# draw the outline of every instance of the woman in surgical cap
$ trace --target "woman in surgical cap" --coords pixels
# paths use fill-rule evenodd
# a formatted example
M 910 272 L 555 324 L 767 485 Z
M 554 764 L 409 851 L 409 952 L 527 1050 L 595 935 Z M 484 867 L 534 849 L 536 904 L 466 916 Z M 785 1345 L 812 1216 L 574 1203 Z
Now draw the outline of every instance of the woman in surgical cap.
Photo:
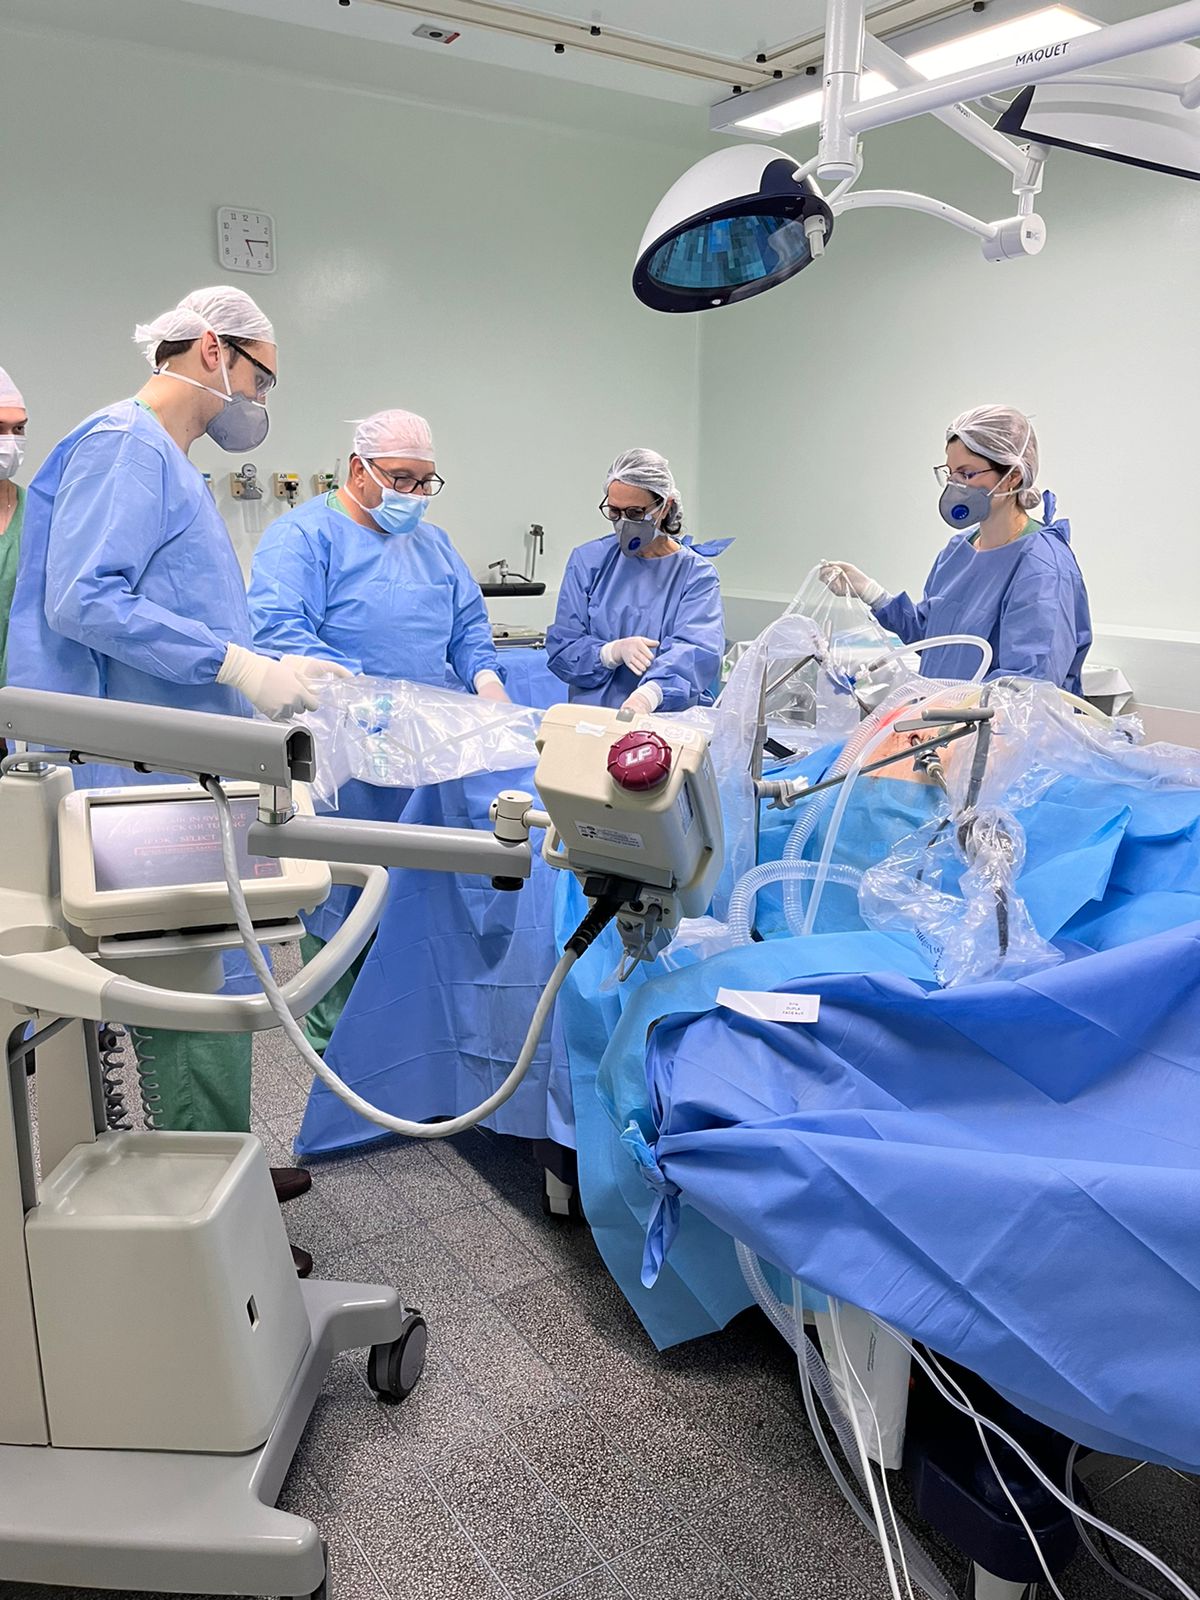
M 9 619 L 17 575 L 26 492 L 14 481 L 21 469 L 24 456 L 27 416 L 24 400 L 5 370 L 0 367 L 0 688 L 7 682 L 7 652 Z
M 723 545 L 696 547 L 679 537 L 683 522 L 680 498 L 666 458 L 644 447 L 623 452 L 610 467 L 600 510 L 612 525 L 610 533 L 576 547 L 569 557 L 560 590 L 555 619 L 546 636 L 550 670 L 568 685 L 570 701 L 650 712 L 675 712 L 711 702 L 725 645 L 723 613 L 717 572 L 701 549 L 719 550 Z
M 1012 407 L 989 405 L 963 413 L 946 430 L 945 461 L 933 469 L 941 490 L 938 513 L 955 532 L 933 565 L 921 599 L 915 603 L 906 592 L 889 596 L 880 584 L 847 562 L 826 563 L 821 574 L 837 592 L 853 592 L 869 606 L 880 623 L 906 643 L 951 634 L 970 634 L 987 640 L 993 649 L 990 678 L 1014 676 L 1045 681 L 1079 694 L 1083 663 L 1092 640 L 1088 592 L 1071 546 L 1069 521 L 1057 517 L 1055 495 L 1038 491 L 1039 443 L 1029 418 Z M 921 652 L 921 672 L 928 677 L 966 679 L 978 668 L 979 652 L 968 645 L 950 645 Z

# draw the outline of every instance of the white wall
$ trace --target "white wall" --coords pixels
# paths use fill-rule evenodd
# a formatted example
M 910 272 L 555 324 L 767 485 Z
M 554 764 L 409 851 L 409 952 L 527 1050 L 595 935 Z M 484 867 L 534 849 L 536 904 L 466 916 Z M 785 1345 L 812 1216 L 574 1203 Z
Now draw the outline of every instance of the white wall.
M 948 418 L 978 400 L 1007 399 L 1033 412 L 1043 442 L 1044 478 L 1071 519 L 1098 626 L 1095 654 L 1124 667 L 1146 701 L 1200 709 L 1200 517 L 1193 488 L 1200 404 L 1200 187 L 1057 151 L 1042 204 L 1051 235 L 1041 258 L 999 267 L 983 263 L 972 240 L 924 218 L 891 211 L 843 218 L 827 259 L 778 292 L 717 314 L 676 320 L 644 311 L 627 288 L 641 223 L 670 182 L 713 143 L 696 113 L 520 74 L 354 42 L 166 0 L 10 0 L 0 25 L 0 213 L 3 229 L 0 359 L 26 388 L 33 414 L 33 456 L 97 404 L 134 390 L 145 370 L 127 338 L 132 326 L 192 286 L 217 279 L 214 208 L 242 202 L 275 214 L 281 267 L 274 278 L 248 279 L 280 329 L 282 374 L 269 441 L 253 455 L 261 471 L 325 469 L 348 451 L 345 419 L 394 403 L 429 415 L 448 482 L 437 510 L 477 572 L 502 554 L 517 566 L 531 520 L 548 528 L 546 575 L 553 586 L 569 547 L 596 530 L 601 471 L 618 448 L 645 441 L 671 455 L 698 531 L 738 535 L 720 564 L 732 636 L 743 636 L 788 598 L 819 556 L 852 558 L 890 587 L 919 587 L 944 537 L 932 474 Z M 1010 207 L 1005 174 L 928 119 L 868 137 L 869 183 L 923 188 L 987 216 Z M 196 449 L 243 551 L 249 545 L 224 475 L 237 463 L 205 443 Z M 505 621 L 544 620 L 553 597 L 493 608 Z M 450 108 L 456 91 L 481 109 Z
M 1193 492 L 1200 431 L 1200 185 L 1059 151 L 1050 158 L 1042 206 L 1050 237 L 1040 258 L 1001 265 L 985 264 L 970 237 L 923 217 L 894 211 L 847 216 L 839 222 L 828 256 L 790 284 L 745 305 L 702 318 L 701 488 L 708 524 L 740 535 L 721 567 L 733 613 L 753 614 L 745 597 L 789 598 L 818 557 L 850 558 L 891 589 L 919 587 L 949 531 L 938 518 L 931 466 L 942 459 L 945 424 L 969 405 L 998 399 L 1031 412 L 1041 439 L 1044 484 L 1057 491 L 1089 589 L 1103 656 L 1161 679 L 1163 663 L 1134 643 L 1148 630 L 1195 631 L 1200 587 L 1200 503 Z M 1013 208 L 1003 172 L 930 119 L 867 136 L 865 186 L 919 188 L 988 218 Z M 1192 634 L 1186 674 L 1169 662 L 1175 704 L 1200 706 L 1200 641 Z
M 615 112 L 613 138 L 426 106 L 270 70 L 260 51 L 240 65 L 238 18 L 213 12 L 230 37 L 226 63 L 128 42 L 0 26 L 1 360 L 24 390 L 31 413 L 32 461 L 94 407 L 135 391 L 148 372 L 130 337 L 134 326 L 194 287 L 228 278 L 215 257 L 215 210 L 223 202 L 265 209 L 277 220 L 278 274 L 234 279 L 257 296 L 278 329 L 281 373 L 268 441 L 252 455 L 261 475 L 295 469 L 308 478 L 348 454 L 348 419 L 396 404 L 430 417 L 447 486 L 436 510 L 476 572 L 501 555 L 520 566 L 525 531 L 533 520 L 547 528 L 547 574 L 553 583 L 571 545 L 602 530 L 596 507 L 611 456 L 631 443 L 649 443 L 671 455 L 683 484 L 695 481 L 697 325 L 659 317 L 636 305 L 627 284 L 642 221 L 689 154 L 624 138 Z M 234 539 L 245 545 L 240 509 L 228 499 L 227 473 L 240 462 L 202 440 L 193 458 L 212 473 Z M 503 620 L 521 620 L 520 603 L 504 602 Z M 118 12 L 105 0 L 96 23 Z

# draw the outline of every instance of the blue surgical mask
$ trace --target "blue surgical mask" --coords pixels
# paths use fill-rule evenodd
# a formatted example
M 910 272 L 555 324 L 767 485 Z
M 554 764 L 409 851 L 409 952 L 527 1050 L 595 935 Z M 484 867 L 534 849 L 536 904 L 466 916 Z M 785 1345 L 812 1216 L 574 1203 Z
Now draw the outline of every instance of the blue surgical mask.
M 383 530 L 394 535 L 409 534 L 416 530 L 428 507 L 428 496 L 399 492 L 389 487 L 378 478 L 368 462 L 364 462 L 368 475 L 382 490 L 382 499 L 378 506 L 367 508 L 368 513 Z

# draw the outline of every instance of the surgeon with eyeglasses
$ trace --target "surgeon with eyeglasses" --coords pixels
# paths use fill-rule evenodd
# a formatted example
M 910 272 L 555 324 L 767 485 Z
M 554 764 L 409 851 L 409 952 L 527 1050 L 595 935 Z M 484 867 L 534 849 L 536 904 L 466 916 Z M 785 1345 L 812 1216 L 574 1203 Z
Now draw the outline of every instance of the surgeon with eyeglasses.
M 710 559 L 731 541 L 696 546 L 681 535 L 683 519 L 680 497 L 667 460 L 652 449 L 636 448 L 619 455 L 610 468 L 600 510 L 612 525 L 611 533 L 576 547 L 567 560 L 554 621 L 547 634 L 548 663 L 552 672 L 569 686 L 570 701 L 647 712 L 675 712 L 711 703 L 725 645 L 723 610 L 717 573 Z
M 432 500 L 442 489 L 429 421 L 405 409 L 381 410 L 356 424 L 345 484 L 290 510 L 270 524 L 254 555 L 249 586 L 250 613 L 257 647 L 288 656 L 320 658 L 351 674 L 404 679 L 443 688 L 453 681 L 485 700 L 508 702 L 481 590 L 446 532 L 429 517 Z M 354 781 L 340 788 L 337 813 L 362 820 L 398 821 L 412 791 Z M 323 905 L 305 918 L 304 958 L 310 961 L 342 923 L 357 892 L 337 886 Z M 314 1048 L 323 1053 L 365 957 L 364 951 L 346 976 L 306 1017 L 306 1030 Z
M 941 490 L 938 512 L 955 533 L 936 559 L 919 602 L 903 592 L 889 597 L 882 585 L 846 561 L 824 563 L 821 576 L 837 593 L 854 593 L 868 605 L 880 623 L 906 643 L 953 634 L 969 634 L 986 639 L 993 649 L 990 678 L 1015 677 L 1046 681 L 1079 695 L 1083 664 L 1092 641 L 1089 601 L 1083 577 L 1070 544 L 1070 522 L 1057 517 L 1055 496 L 1038 490 L 1039 444 L 1030 419 L 1015 408 L 990 404 L 963 413 L 947 428 L 945 461 L 933 469 Z M 978 666 L 979 652 L 970 645 L 947 645 L 922 652 L 920 671 L 927 677 L 966 679 Z

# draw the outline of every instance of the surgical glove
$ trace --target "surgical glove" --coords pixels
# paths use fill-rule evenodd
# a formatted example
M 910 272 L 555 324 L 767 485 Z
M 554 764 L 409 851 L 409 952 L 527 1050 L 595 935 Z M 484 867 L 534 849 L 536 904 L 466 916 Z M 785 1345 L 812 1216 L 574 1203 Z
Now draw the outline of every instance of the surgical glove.
M 662 702 L 663 694 L 661 686 L 655 679 L 636 688 L 626 699 L 621 708 L 636 713 L 654 713 Z
M 601 648 L 600 657 L 602 665 L 610 670 L 621 664 L 640 677 L 647 671 L 653 660 L 654 652 L 660 641 L 643 636 L 630 636 L 610 642 Z
M 474 688 L 479 698 L 500 703 L 512 704 L 499 675 L 490 669 L 483 669 L 474 676 Z
M 313 657 L 286 655 L 277 660 L 230 642 L 216 681 L 240 691 L 258 711 L 273 719 L 284 719 L 317 707 L 316 685 L 324 675 L 347 679 L 353 675 L 339 664 Z
M 844 595 L 854 594 L 871 608 L 885 597 L 886 592 L 881 585 L 852 564 L 844 562 L 824 562 L 820 568 L 820 578 L 835 594 Z

